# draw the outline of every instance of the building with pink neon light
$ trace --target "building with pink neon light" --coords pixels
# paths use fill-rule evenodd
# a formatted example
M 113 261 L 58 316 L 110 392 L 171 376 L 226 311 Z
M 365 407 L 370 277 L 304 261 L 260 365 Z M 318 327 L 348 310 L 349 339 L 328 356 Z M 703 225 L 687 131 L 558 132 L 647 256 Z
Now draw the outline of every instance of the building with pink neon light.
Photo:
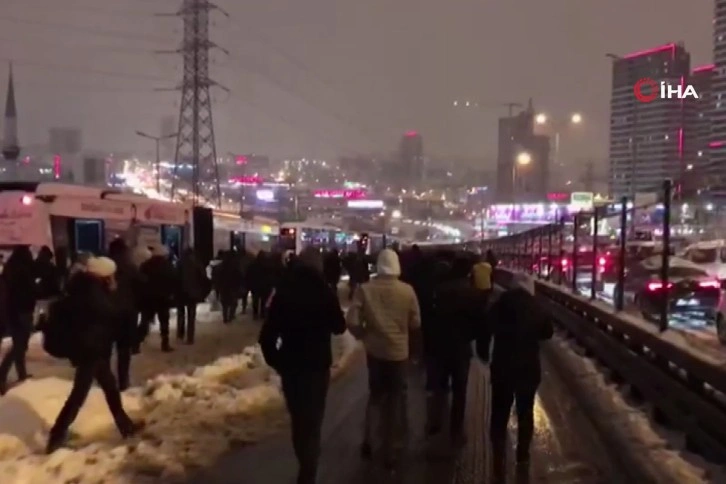
M 658 190 L 664 179 L 670 178 L 680 187 L 689 165 L 695 161 L 696 145 L 687 127 L 692 124 L 695 108 L 693 101 L 657 98 L 649 103 L 640 102 L 635 98 L 634 86 L 640 79 L 649 78 L 657 84 L 664 81 L 672 85 L 685 84 L 690 76 L 690 55 L 682 44 L 670 43 L 655 48 L 639 51 L 613 60 L 612 76 L 609 162 L 610 194 L 616 197 L 626 196 L 633 197 L 637 193 L 646 193 Z
M 695 111 L 693 114 L 693 120 L 686 133 L 692 132 L 695 144 L 696 154 L 693 171 L 699 173 L 710 170 L 709 154 L 711 138 L 712 92 L 712 83 L 714 71 L 714 64 L 700 66 L 693 69 L 689 82 L 693 86 L 700 97 L 700 99 L 689 101 L 695 103 Z
M 711 140 L 709 154 L 710 168 L 710 175 L 715 175 L 722 179 L 726 178 L 726 0 L 715 0 L 714 4 L 713 37 L 713 54 L 714 66 L 711 78 L 711 110 L 710 116 L 711 126 Z M 716 189 L 715 192 L 722 192 L 726 190 Z M 726 186 L 723 182 L 718 185 Z

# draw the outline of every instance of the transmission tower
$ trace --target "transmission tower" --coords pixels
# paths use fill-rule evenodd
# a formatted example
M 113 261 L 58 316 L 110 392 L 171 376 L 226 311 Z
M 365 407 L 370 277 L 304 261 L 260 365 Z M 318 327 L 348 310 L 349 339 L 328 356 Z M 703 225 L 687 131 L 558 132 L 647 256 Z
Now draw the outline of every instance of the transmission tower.
M 217 206 L 221 206 L 221 193 L 212 114 L 212 101 L 209 88 L 216 86 L 228 92 L 229 90 L 209 78 L 209 51 L 215 48 L 227 52 L 209 39 L 210 12 L 216 10 L 228 17 L 227 13 L 219 7 L 206 0 L 184 0 L 180 10 L 173 14 L 160 14 L 164 16 L 176 16 L 182 18 L 184 26 L 183 42 L 178 50 L 162 52 L 180 54 L 183 58 L 183 78 L 181 84 L 173 89 L 181 91 L 181 97 L 175 156 L 175 162 L 170 196 L 174 200 L 176 184 L 183 181 L 190 184 L 195 206 L 200 203 L 200 199 L 213 200 Z M 192 169 L 191 178 L 185 171 L 179 172 L 180 165 L 191 165 Z M 208 191 L 199 189 L 203 186 L 208 188 L 211 184 L 214 188 L 211 197 Z

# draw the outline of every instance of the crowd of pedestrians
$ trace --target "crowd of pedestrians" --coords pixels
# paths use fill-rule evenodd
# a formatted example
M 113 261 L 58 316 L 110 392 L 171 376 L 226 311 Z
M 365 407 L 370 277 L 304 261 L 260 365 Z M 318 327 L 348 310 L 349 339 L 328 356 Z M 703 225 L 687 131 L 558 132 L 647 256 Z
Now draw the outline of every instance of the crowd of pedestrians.
M 76 370 L 72 389 L 50 432 L 47 448 L 49 454 L 65 444 L 68 431 L 88 395 L 94 380 L 101 387 L 120 433 L 125 437 L 132 435 L 144 426 L 142 422 L 133 422 L 123 410 L 120 393 L 129 388 L 132 357 L 142 351 L 152 325 L 158 321 L 162 352 L 174 352 L 170 332 L 170 311 L 175 308 L 177 315 L 176 338 L 179 343 L 195 344 L 197 307 L 214 288 L 222 305 L 224 322 L 228 324 L 235 318 L 238 301 L 242 299 L 242 312 L 247 311 L 247 294 L 252 293 L 254 316 L 264 317 L 265 306 L 262 302 L 269 295 L 282 273 L 279 255 L 261 253 L 255 258 L 243 251 L 232 251 L 220 254 L 210 277 L 204 264 L 198 260 L 193 249 L 186 249 L 177 257 L 161 244 L 131 248 L 120 238 L 109 244 L 107 256 L 101 257 L 78 253 L 71 262 L 63 249 L 54 254 L 48 247 L 43 247 L 35 258 L 27 246 L 16 247 L 2 266 L 0 277 L 0 333 L 10 337 L 11 344 L 0 361 L 0 396 L 9 390 L 10 370 L 15 367 L 18 384 L 30 378 L 26 363 L 26 356 L 31 335 L 37 329 L 43 334 L 43 348 L 52 356 L 68 360 Z M 115 375 L 110 365 L 113 351 L 116 355 Z M 46 307 L 44 317 L 38 317 L 38 307 Z
M 386 248 L 377 255 L 376 277 L 370 279 L 365 256 L 353 253 L 342 260 L 336 252 L 322 256 L 318 249 L 307 249 L 285 270 L 271 300 L 269 313 L 259 338 L 266 360 L 280 373 L 287 406 L 291 416 L 293 446 L 300 465 L 297 484 L 315 484 L 320 451 L 322 426 L 331 362 L 331 336 L 347 330 L 363 343 L 367 358 L 369 399 L 362 421 L 364 435 L 360 451 L 365 460 L 380 454 L 386 469 L 396 471 L 406 449 L 409 428 L 407 388 L 412 362 L 422 361 L 426 379 L 427 403 L 425 434 L 433 441 L 447 431 L 451 449 L 456 452 L 468 441 L 464 421 L 470 364 L 475 356 L 490 367 L 491 409 L 488 437 L 492 443 L 495 481 L 505 477 L 507 423 L 514 402 L 519 423 L 516 456 L 517 465 L 527 467 L 533 431 L 534 398 L 540 381 L 539 344 L 552 336 L 553 330 L 549 319 L 534 297 L 534 281 L 526 275 L 515 276 L 511 287 L 500 294 L 493 291 L 493 277 L 498 259 L 491 252 L 482 257 L 466 253 L 444 252 L 426 253 L 415 246 L 402 253 Z M 349 309 L 344 317 L 336 295 L 340 268 L 330 266 L 336 261 L 350 273 Z M 450 398 L 450 413 L 444 415 Z

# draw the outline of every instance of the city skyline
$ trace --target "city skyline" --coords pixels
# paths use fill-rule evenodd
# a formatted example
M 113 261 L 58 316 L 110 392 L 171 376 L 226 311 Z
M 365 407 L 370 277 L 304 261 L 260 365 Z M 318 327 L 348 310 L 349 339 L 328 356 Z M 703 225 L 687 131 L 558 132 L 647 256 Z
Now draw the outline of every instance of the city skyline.
M 273 0 L 257 6 L 219 2 L 232 16 L 213 25 L 213 39 L 229 48 L 231 55 L 212 58 L 211 74 L 233 90 L 229 96 L 219 92 L 214 95 L 219 151 L 257 151 L 280 157 L 296 153 L 329 156 L 387 151 L 404 131 L 414 128 L 427 138 L 427 153 L 487 160 L 491 169 L 496 155 L 496 118 L 506 113 L 500 110 L 464 113 L 451 110 L 451 100 L 464 97 L 492 103 L 533 98 L 542 109 L 557 116 L 575 110 L 582 112 L 588 123 L 583 133 L 562 138 L 562 157 L 569 160 L 604 159 L 607 148 L 609 65 L 602 55 L 609 50 L 625 53 L 673 39 L 684 40 L 697 65 L 710 62 L 712 5 L 696 4 L 683 13 L 681 1 L 664 0 L 656 13 L 644 2 L 620 0 L 597 6 L 573 5 L 569 2 L 527 3 L 527 8 L 462 0 L 450 5 L 403 1 L 400 5 L 332 6 L 322 0 L 302 5 L 285 0 Z M 92 4 L 75 1 L 61 7 L 46 0 L 27 2 L 11 1 L 0 16 L 3 28 L 0 62 L 14 59 L 21 140 L 27 144 L 42 142 L 49 126 L 81 126 L 87 148 L 146 152 L 149 148 L 133 134 L 136 129 L 155 133 L 162 115 L 178 111 L 178 93 L 156 93 L 154 89 L 178 84 L 179 62 L 152 52 L 177 48 L 182 28 L 175 19 L 153 18 L 155 12 L 176 10 L 179 2 L 101 1 Z M 515 26 L 529 34 L 521 39 L 510 35 Z M 620 34 L 614 37 L 609 26 L 617 22 Z M 417 25 L 402 34 L 398 25 Z M 369 36 L 370 25 L 375 25 L 379 35 Z M 533 49 L 531 39 L 537 37 L 539 48 Z

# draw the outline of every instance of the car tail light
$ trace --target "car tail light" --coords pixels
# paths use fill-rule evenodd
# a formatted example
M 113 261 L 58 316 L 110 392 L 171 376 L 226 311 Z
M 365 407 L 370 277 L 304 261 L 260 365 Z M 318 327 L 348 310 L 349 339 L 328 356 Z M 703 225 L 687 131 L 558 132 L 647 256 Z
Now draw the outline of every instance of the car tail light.
M 568 266 L 569 261 L 567 260 L 569 259 L 563 258 L 561 261 L 561 265 L 564 267 Z
M 647 285 L 649 291 L 655 291 L 663 289 L 663 283 L 661 282 L 651 282 Z M 667 286 L 669 289 L 673 287 L 673 283 L 668 283 Z
M 699 287 L 704 288 L 714 288 L 718 289 L 722 288 L 720 282 L 716 280 L 711 280 L 713 281 L 703 281 L 699 282 Z
M 599 265 L 601 266 L 605 266 L 607 261 L 605 257 L 600 257 L 599 260 Z

